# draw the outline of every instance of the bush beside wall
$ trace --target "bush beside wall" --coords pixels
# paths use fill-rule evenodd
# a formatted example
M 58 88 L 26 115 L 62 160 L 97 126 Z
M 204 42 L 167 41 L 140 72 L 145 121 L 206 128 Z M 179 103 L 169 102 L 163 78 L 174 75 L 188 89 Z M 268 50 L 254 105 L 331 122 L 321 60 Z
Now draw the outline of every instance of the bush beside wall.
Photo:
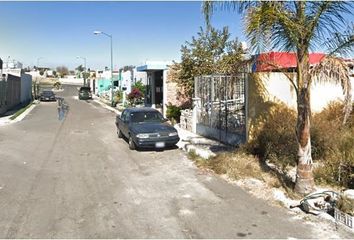
M 343 116 L 343 105 L 338 102 L 332 102 L 321 112 L 313 115 L 311 123 L 311 137 L 313 160 L 318 166 L 314 172 L 316 182 L 335 185 L 347 188 L 354 188 L 354 116 L 352 114 L 346 125 L 342 126 Z M 296 112 L 287 107 L 286 105 L 277 103 L 269 107 L 267 113 L 259 116 L 253 124 L 253 130 L 252 137 L 245 147 L 248 152 L 258 156 L 263 161 L 268 160 L 285 170 L 287 166 L 296 166 L 298 147 L 295 134 L 296 118 Z

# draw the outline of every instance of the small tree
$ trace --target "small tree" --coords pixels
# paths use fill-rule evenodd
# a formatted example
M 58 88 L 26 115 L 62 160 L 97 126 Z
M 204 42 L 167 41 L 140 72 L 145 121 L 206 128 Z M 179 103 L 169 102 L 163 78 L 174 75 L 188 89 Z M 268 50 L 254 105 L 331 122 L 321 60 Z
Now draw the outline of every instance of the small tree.
M 65 66 L 58 66 L 56 69 L 57 72 L 61 78 L 63 78 L 70 73 L 69 72 L 69 71 L 67 67 Z
M 85 72 L 83 73 L 82 74 L 83 78 L 88 79 L 90 77 L 90 73 L 89 72 Z
M 171 67 L 170 65 L 171 72 L 170 76 L 172 81 L 176 82 L 183 93 L 191 98 L 194 90 L 194 78 L 197 76 L 213 74 L 217 73 L 224 74 L 234 74 L 238 72 L 239 67 L 242 62 L 244 52 L 241 44 L 238 39 L 230 40 L 230 35 L 227 27 L 224 27 L 221 31 L 212 27 L 205 29 L 201 28 L 196 37 L 192 37 L 192 41 L 188 42 L 188 40 L 181 48 L 181 63 L 174 63 Z
M 85 70 L 85 68 L 81 65 L 80 65 L 74 69 L 77 71 L 77 76 L 79 79 L 82 75 L 83 78 L 83 73 Z

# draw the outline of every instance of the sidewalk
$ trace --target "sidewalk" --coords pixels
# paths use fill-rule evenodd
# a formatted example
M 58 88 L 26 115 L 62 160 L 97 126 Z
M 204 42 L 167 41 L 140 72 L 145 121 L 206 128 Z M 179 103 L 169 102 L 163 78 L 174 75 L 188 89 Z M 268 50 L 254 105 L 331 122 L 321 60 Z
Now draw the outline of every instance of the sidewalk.
M 11 120 L 11 117 L 18 111 L 15 111 L 10 115 L 2 117 L 0 117 L 0 126 L 2 126 L 10 124 L 21 121 L 22 120 L 37 106 L 39 102 L 37 101 L 33 101 L 33 102 L 29 108 L 28 108 L 13 120 Z
M 216 156 L 216 154 L 227 151 L 231 151 L 235 149 L 235 147 L 226 145 L 219 142 L 218 141 L 206 138 L 191 132 L 180 128 L 178 124 L 174 126 L 177 130 L 180 138 L 180 140 L 177 144 L 177 146 L 187 152 L 189 152 L 193 151 L 198 155 L 203 158 L 207 159 L 211 157 Z
M 123 112 L 121 111 L 116 108 L 109 106 L 109 103 L 106 103 L 102 101 L 104 100 L 99 97 L 95 95 L 92 96 L 93 101 L 99 104 L 110 111 L 115 113 L 119 115 Z

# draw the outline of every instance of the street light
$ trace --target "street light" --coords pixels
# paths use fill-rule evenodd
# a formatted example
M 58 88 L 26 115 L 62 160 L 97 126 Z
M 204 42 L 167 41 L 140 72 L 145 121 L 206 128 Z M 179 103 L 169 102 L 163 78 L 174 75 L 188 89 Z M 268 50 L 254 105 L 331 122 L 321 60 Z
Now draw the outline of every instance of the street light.
M 84 86 L 86 86 L 86 73 L 85 75 L 86 71 L 86 59 L 87 58 L 78 56 L 75 58 L 79 59 L 83 59 L 84 61 L 84 72 L 83 76 L 84 80 Z
M 114 86 L 113 81 L 113 48 L 112 39 L 112 35 L 105 33 L 101 31 L 94 31 L 93 33 L 96 35 L 102 34 L 110 38 L 111 55 L 111 104 L 113 107 L 113 84 Z
M 37 57 L 37 71 L 39 67 L 39 60 L 42 59 L 43 59 L 43 57 L 39 57 L 38 59 Z
M 38 57 L 37 60 L 37 64 L 36 68 L 37 68 L 36 80 L 34 84 L 34 96 L 36 100 L 38 98 L 39 90 L 38 76 L 39 72 L 39 60 L 44 58 L 42 57 Z

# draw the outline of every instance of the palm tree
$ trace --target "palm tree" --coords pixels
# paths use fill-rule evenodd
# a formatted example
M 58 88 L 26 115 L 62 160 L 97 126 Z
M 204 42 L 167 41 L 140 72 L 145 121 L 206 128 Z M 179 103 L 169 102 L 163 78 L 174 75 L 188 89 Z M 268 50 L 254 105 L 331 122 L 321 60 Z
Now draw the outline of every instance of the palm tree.
M 298 146 L 298 155 L 295 191 L 302 194 L 311 192 L 314 187 L 314 181 L 312 171 L 311 141 L 310 134 L 310 119 L 311 115 L 310 100 L 310 88 L 313 81 L 334 81 L 342 85 L 345 97 L 345 120 L 351 112 L 351 90 L 348 66 L 335 54 L 353 50 L 353 28 L 349 28 L 349 35 L 338 34 L 346 23 L 344 14 L 352 14 L 349 9 L 353 8 L 353 3 L 347 2 L 323 1 L 282 1 L 232 1 L 218 2 L 204 1 L 203 10 L 208 26 L 210 22 L 210 18 L 215 10 L 239 10 L 244 16 L 246 34 L 251 44 L 258 52 L 264 50 L 268 47 L 289 52 L 291 51 L 297 54 L 296 80 L 289 79 L 297 94 L 297 123 L 295 128 Z M 332 48 L 328 55 L 316 66 L 310 67 L 309 58 L 310 49 L 322 49 L 324 44 L 333 35 L 339 41 L 331 41 Z

